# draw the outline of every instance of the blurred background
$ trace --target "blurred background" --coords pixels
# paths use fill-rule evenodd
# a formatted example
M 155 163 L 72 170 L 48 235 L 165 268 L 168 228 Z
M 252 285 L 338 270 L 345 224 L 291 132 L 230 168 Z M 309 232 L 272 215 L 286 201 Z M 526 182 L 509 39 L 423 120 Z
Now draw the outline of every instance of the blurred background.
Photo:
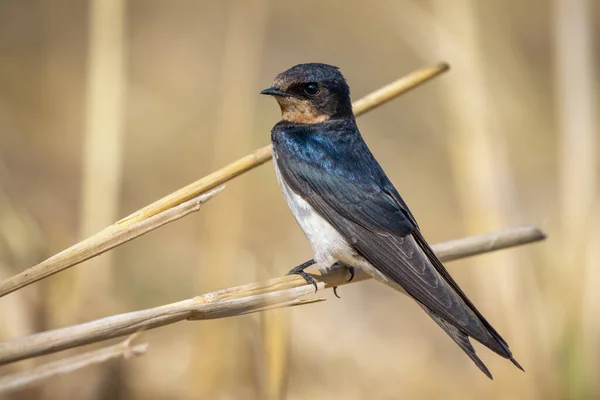
M 272 126 L 280 119 L 275 101 L 257 94 L 280 72 L 300 62 L 323 62 L 339 66 L 351 85 L 354 100 L 420 67 L 446 60 L 453 67 L 449 73 L 358 119 L 366 141 L 412 209 L 430 243 L 523 224 L 539 225 L 550 237 L 544 242 L 447 264 L 450 272 L 506 340 L 527 373 L 518 372 L 509 362 L 475 345 L 496 379 L 490 382 L 414 302 L 372 281 L 340 287 L 341 301 L 328 292 L 326 303 L 214 321 L 183 322 L 142 334 L 151 345 L 146 356 L 91 367 L 5 397 L 11 399 L 567 399 L 600 398 L 600 223 L 598 115 L 600 3 L 592 0 L 454 0 L 377 0 L 369 2 L 274 1 L 44 0 L 0 0 L 0 279 L 16 274 L 143 206 L 268 143 Z M 86 263 L 0 299 L 0 339 L 4 340 L 114 314 L 173 302 L 218 289 L 278 276 L 311 257 L 311 250 L 279 193 L 271 163 L 234 180 L 200 211 Z M 77 352 L 81 349 L 1 367 L 0 374 L 27 369 Z

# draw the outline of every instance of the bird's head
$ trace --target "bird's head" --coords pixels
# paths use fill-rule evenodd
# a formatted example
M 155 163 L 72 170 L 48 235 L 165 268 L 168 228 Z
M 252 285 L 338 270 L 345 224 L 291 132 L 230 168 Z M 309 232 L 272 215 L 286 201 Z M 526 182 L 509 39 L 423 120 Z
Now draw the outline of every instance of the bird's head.
M 272 87 L 263 90 L 261 94 L 274 96 L 280 105 L 283 120 L 296 123 L 309 124 L 321 123 L 327 120 L 348 117 L 352 117 L 352 108 L 349 88 L 343 76 L 337 67 L 325 64 L 315 63 L 299 64 L 277 75 Z

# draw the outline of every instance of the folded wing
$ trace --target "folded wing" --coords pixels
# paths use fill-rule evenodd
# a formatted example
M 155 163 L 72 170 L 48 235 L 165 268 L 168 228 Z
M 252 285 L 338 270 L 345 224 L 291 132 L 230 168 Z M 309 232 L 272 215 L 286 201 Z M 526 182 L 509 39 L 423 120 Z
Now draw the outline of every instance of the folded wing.
M 474 306 L 449 274 L 423 238 L 414 218 L 399 195 L 374 159 L 369 157 L 350 161 L 361 165 L 354 165 L 353 170 L 369 171 L 361 176 L 352 175 L 351 171 L 324 170 L 319 163 L 301 162 L 307 160 L 294 160 L 295 155 L 290 152 L 283 155 L 289 159 L 278 160 L 278 165 L 283 177 L 293 190 L 307 201 L 322 216 L 353 244 L 357 251 L 384 275 L 398 284 L 423 307 L 434 320 L 439 324 L 488 376 L 489 372 L 477 357 L 468 340 L 469 335 L 498 354 L 511 360 L 520 368 L 514 359 L 507 344 Z

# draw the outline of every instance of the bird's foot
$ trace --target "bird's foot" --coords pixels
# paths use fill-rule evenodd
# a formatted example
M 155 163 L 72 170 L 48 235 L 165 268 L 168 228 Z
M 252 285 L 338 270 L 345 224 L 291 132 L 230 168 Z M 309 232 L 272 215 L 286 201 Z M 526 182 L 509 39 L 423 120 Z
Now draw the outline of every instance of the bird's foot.
M 350 266 L 345 266 L 348 270 L 350 274 L 350 278 L 346 281 L 348 282 L 352 281 L 354 279 L 355 273 L 355 268 Z M 341 298 L 337 293 L 337 287 L 336 285 L 333 289 L 334 294 L 337 298 Z M 336 264 L 340 265 L 337 263 L 333 265 L 335 266 Z
M 311 284 L 315 287 L 315 291 L 316 293 L 318 289 L 317 282 L 310 275 L 303 271 L 315 263 L 314 259 L 311 259 L 295 267 L 291 270 L 289 271 L 287 275 L 291 275 L 295 274 L 299 275 L 304 278 L 307 282 L 307 283 Z

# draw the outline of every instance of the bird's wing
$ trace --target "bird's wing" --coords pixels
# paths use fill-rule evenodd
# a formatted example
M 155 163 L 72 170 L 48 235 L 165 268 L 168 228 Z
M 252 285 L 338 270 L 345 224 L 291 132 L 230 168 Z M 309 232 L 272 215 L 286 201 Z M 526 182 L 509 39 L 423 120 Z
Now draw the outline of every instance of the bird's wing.
M 291 152 L 283 152 L 282 156 L 276 161 L 283 178 L 293 191 L 302 197 L 352 244 L 358 252 L 383 274 L 404 288 L 406 292 L 436 316 L 465 334 L 472 337 L 502 356 L 512 360 L 512 355 L 506 343 L 476 309 L 453 280 L 423 239 L 413 218 L 403 201 L 398 201 L 399 196 L 380 169 L 381 173 L 359 177 L 327 171 L 317 163 L 304 162 L 295 158 Z M 377 170 L 378 165 L 363 166 Z M 382 182 L 381 175 L 386 178 Z

